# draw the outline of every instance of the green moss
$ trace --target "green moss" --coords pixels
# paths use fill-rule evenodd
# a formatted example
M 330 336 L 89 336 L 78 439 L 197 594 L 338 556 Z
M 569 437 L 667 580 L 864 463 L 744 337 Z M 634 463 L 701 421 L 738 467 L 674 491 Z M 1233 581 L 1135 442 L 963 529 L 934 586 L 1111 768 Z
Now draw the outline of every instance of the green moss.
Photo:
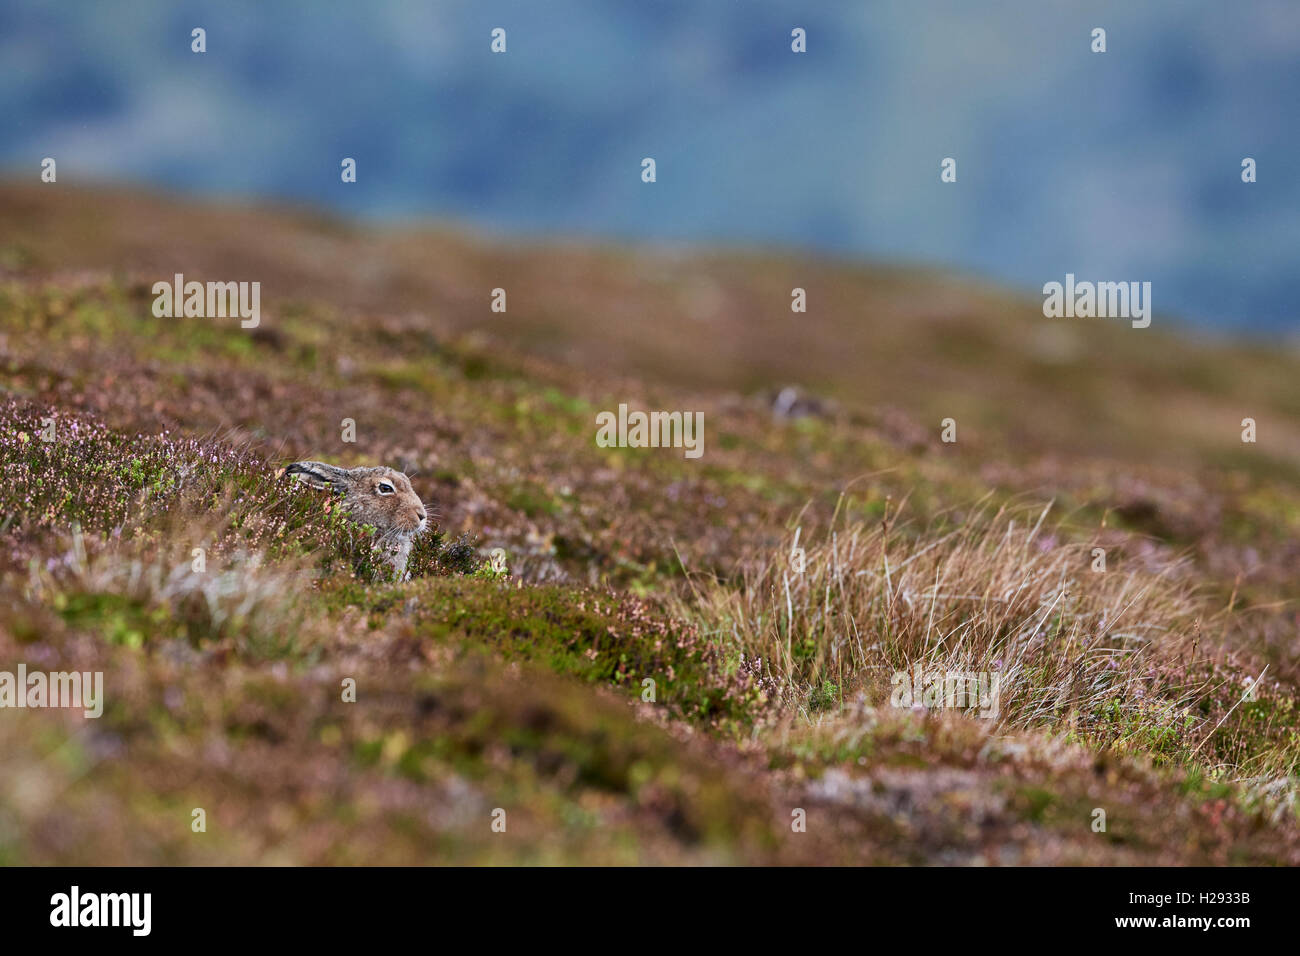
M 646 606 L 626 596 L 552 586 L 514 587 L 508 582 L 449 578 L 377 590 L 346 582 L 327 590 L 329 605 L 335 609 L 354 604 L 372 615 L 386 616 L 398 602 L 410 602 L 416 631 L 421 637 L 466 648 L 489 646 L 505 661 L 531 663 L 584 682 L 610 685 L 643 700 L 653 694 L 654 701 L 689 719 L 734 721 L 746 725 L 760 713 L 766 701 L 749 682 L 737 679 L 725 658 L 691 626 L 648 614 Z

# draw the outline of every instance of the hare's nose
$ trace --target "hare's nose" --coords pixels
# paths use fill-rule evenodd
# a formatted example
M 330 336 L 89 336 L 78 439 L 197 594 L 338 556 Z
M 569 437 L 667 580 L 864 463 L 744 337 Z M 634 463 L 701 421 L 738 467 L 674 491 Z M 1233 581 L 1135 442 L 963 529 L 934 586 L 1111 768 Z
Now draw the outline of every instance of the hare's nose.
M 422 521 L 426 520 L 427 515 L 425 509 L 421 507 L 417 509 L 417 514 L 418 518 Z

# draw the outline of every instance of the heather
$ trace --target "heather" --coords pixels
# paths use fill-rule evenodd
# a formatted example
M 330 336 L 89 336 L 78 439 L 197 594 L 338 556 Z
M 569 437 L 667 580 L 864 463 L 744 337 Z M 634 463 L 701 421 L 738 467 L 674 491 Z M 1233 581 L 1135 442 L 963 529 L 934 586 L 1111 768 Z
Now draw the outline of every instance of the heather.
M 99 721 L 53 711 L 0 711 L 0 861 L 43 863 L 1297 863 L 1296 572 L 1300 546 L 1294 355 L 1174 339 L 1078 338 L 1079 363 L 1052 364 L 1024 308 L 988 289 L 969 289 L 960 309 L 934 276 L 818 265 L 822 295 L 860 307 L 788 330 L 788 286 L 806 263 L 717 255 L 683 258 L 578 247 L 501 248 L 442 233 L 370 233 L 281 212 L 203 209 L 211 230 L 190 231 L 194 206 L 90 191 L 79 201 L 10 187 L 0 198 L 0 426 L 0 664 L 104 671 L 107 703 Z M 282 465 L 302 457 L 403 468 L 432 512 L 403 581 L 388 579 L 336 498 L 285 479 Z M 149 283 L 172 272 L 263 281 L 263 324 L 153 317 Z M 620 405 L 703 412 L 706 455 L 694 462 L 674 450 L 600 448 L 594 440 L 596 414 Z M 898 674 L 925 670 L 998 674 L 1001 700 L 994 716 L 892 704 Z M 712 310 L 683 327 L 682 313 L 706 277 L 720 290 Z M 501 283 L 530 293 L 492 317 L 480 292 Z M 1258 450 L 1238 441 L 1245 408 L 1269 425 Z M 937 440 L 941 413 L 961 422 L 955 446 Z M 505 835 L 489 827 L 498 807 L 511 821 Z M 196 807 L 207 810 L 207 832 L 190 829 Z

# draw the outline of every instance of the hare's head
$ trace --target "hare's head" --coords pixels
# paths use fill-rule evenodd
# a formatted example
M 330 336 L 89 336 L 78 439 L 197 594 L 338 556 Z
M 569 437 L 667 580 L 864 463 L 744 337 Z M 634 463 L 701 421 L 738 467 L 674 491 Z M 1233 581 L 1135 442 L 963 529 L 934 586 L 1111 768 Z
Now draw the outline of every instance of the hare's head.
M 399 573 L 404 573 L 412 538 L 427 528 L 428 517 L 424 504 L 414 491 L 407 475 L 387 467 L 362 467 L 347 469 L 316 461 L 299 461 L 288 466 L 284 472 L 317 489 L 330 489 L 343 494 L 343 506 L 348 509 L 350 517 L 358 523 L 372 525 L 378 530 L 376 545 L 389 550 L 391 562 Z
M 388 467 L 362 467 L 347 469 L 316 461 L 299 461 L 288 466 L 285 472 L 318 489 L 332 489 L 343 493 L 345 505 L 357 523 L 372 525 L 384 533 L 408 536 L 422 532 L 427 526 L 427 512 L 406 475 Z

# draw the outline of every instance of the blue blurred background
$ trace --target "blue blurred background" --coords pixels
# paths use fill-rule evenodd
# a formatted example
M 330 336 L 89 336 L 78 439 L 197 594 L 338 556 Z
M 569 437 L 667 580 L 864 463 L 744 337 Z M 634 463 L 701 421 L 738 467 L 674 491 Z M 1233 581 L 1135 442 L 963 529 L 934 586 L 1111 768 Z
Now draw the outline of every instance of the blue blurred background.
M 1151 281 L 1158 320 L 1174 315 L 1212 329 L 1274 333 L 1295 331 L 1300 219 L 1300 4 L 1295 0 L 1064 2 L 1041 0 L 819 0 L 518 0 L 314 2 L 48 2 L 5 0 L 0 7 L 0 162 L 11 175 L 38 177 L 41 157 L 57 158 L 60 184 L 87 179 L 129 181 L 197 194 L 290 199 L 377 219 L 451 218 L 494 232 L 799 247 L 847 256 L 953 267 L 1039 294 L 1042 283 L 1064 277 Z M 1242 184 L 1239 164 L 1248 155 L 1258 161 L 1258 183 Z M 356 157 L 360 181 L 340 183 L 339 162 Z M 957 184 L 939 182 L 940 160 L 958 160 Z M 206 28 L 208 53 L 190 53 L 190 30 Z M 508 53 L 489 52 L 493 27 L 507 29 Z M 1108 53 L 1090 53 L 1090 31 L 1107 29 Z M 657 159 L 658 183 L 641 184 L 640 161 Z M 807 29 L 808 53 L 791 53 L 790 30 Z

